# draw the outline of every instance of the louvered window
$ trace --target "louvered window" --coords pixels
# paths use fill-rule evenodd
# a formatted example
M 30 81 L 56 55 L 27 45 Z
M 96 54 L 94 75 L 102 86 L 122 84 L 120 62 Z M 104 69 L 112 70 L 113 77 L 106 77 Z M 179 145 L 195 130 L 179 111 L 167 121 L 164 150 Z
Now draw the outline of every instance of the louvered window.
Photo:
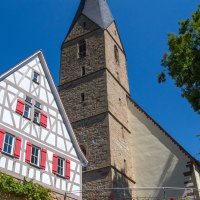
M 79 43 L 79 58 L 82 58 L 86 56 L 86 41 L 84 40 L 80 40 Z
M 47 168 L 46 167 L 46 156 L 47 152 L 46 149 L 43 148 L 41 151 L 41 160 L 40 167 L 43 169 Z
M 15 159 L 16 158 L 20 158 L 21 145 L 22 139 L 18 137 L 16 137 L 15 147 L 14 154 Z
M 119 54 L 118 49 L 116 45 L 114 45 L 114 52 L 115 60 L 118 64 L 119 62 Z

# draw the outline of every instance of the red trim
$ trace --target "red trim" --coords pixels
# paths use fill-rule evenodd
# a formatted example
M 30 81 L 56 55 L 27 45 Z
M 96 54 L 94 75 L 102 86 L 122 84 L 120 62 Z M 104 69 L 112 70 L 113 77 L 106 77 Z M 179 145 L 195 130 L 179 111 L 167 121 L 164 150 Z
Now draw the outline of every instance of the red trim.
M 66 177 L 69 181 L 70 177 L 70 160 L 66 160 Z
M 15 147 L 14 156 L 14 157 L 19 159 L 20 157 L 21 145 L 22 139 L 18 137 L 16 137 Z
M 25 161 L 28 163 L 30 163 L 31 156 L 32 144 L 29 142 L 27 142 L 26 147 L 26 156 Z
M 56 154 L 53 154 L 53 158 L 52 167 L 52 173 L 56 174 L 57 173 L 57 169 L 58 157 Z
M 41 160 L 40 167 L 45 170 L 46 166 L 46 158 L 47 150 L 43 148 L 41 151 Z
M 48 117 L 45 113 L 41 113 L 40 125 L 46 128 L 47 126 L 47 121 Z
M 23 115 L 24 109 L 24 105 L 25 105 L 23 101 L 19 99 L 18 98 L 16 108 L 16 112 L 21 115 Z
M 0 130 L 0 153 L 2 151 L 3 147 L 4 140 L 5 134 L 5 130 L 1 129 Z

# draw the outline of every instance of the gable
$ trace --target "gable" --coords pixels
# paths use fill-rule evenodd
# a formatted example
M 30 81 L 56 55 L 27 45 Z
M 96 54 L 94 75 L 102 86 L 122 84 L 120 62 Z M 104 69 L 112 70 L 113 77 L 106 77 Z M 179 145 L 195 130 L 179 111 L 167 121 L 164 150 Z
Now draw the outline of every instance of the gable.
M 98 29 L 99 29 L 98 25 L 97 25 L 84 15 L 81 15 L 77 18 L 76 23 L 75 21 L 72 27 L 71 27 L 64 41 L 64 43 L 79 37 L 83 35 L 87 34 Z
M 119 32 L 115 22 L 113 22 L 106 30 L 114 40 L 121 49 L 123 52 L 124 50 L 123 45 L 121 40 Z
M 61 102 L 49 71 L 46 65 L 46 63 L 41 52 L 40 51 L 35 54 L 6 73 L 0 77 L 0 102 L 3 106 L 0 111 L 3 109 L 5 114 L 1 115 L 2 119 L 0 119 L 4 123 L 11 128 L 13 128 L 28 135 L 34 139 L 52 147 L 77 159 L 85 160 L 77 143 L 76 139 Z M 17 100 L 20 99 L 25 102 L 26 96 L 32 98 L 34 104 L 37 100 L 41 105 L 41 112 L 44 112 L 48 117 L 47 127 L 45 128 L 37 126 L 36 127 L 34 123 L 30 123 L 30 120 L 25 118 L 21 119 L 19 115 L 16 112 Z M 33 82 L 33 72 L 38 72 L 40 80 L 39 84 Z M 34 105 L 32 108 L 32 112 L 34 112 Z

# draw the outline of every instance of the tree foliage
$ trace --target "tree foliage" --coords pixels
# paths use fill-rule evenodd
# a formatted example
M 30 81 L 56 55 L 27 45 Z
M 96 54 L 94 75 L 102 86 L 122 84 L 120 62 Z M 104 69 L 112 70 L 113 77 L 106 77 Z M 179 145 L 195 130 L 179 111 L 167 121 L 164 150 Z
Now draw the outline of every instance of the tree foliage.
M 200 113 L 200 6 L 199 4 L 197 11 L 193 13 L 191 20 L 189 18 L 185 20 L 179 21 L 179 34 L 169 33 L 168 40 L 169 52 L 164 54 L 162 61 L 162 65 L 164 69 L 158 76 L 158 81 L 163 83 L 166 79 L 166 73 L 174 79 L 177 87 L 181 88 L 182 92 L 182 96 L 186 98 L 192 106 L 195 112 Z
M 44 188 L 40 185 L 31 181 L 28 181 L 24 180 L 24 182 L 21 182 L 12 177 L 0 172 L 0 191 L 4 192 L 5 193 L 9 193 L 26 200 L 51 200 L 50 190 Z

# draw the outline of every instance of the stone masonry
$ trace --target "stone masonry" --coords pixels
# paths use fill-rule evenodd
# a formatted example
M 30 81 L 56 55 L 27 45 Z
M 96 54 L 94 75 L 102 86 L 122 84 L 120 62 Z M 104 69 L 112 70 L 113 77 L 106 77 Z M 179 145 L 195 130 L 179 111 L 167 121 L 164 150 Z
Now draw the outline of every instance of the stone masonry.
M 59 91 L 60 95 L 77 137 L 80 145 L 85 151 L 89 164 L 83 173 L 83 195 L 84 199 L 94 199 L 98 194 L 92 190 L 99 190 L 103 188 L 124 187 L 131 187 L 134 183 L 132 175 L 128 173 L 132 167 L 129 161 L 131 152 L 127 144 L 130 133 L 127 123 L 128 123 L 127 102 L 126 95 L 129 95 L 129 90 L 126 65 L 126 59 L 121 41 L 120 40 L 116 26 L 114 21 L 106 31 L 99 27 L 84 15 L 80 15 L 76 22 L 70 31 L 62 46 L 61 57 L 60 82 Z M 87 50 L 85 58 L 79 58 L 78 53 L 78 42 L 83 39 L 86 41 Z M 108 199 L 112 196 L 121 196 L 117 192 L 102 190 L 99 195 L 99 198 Z M 117 46 L 119 57 L 119 62 L 116 62 L 114 51 L 115 44 Z M 81 74 L 81 69 L 84 65 L 86 73 L 83 77 Z M 81 101 L 81 93 L 85 93 L 85 98 L 84 102 Z M 82 26 L 86 23 L 86 27 Z

